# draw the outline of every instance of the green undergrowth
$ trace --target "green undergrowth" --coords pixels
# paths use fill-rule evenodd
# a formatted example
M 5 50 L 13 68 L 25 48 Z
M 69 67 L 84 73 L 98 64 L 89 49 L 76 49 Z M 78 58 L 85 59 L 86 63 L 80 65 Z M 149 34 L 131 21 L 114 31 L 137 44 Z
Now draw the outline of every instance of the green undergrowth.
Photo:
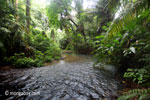
M 53 41 L 45 35 L 41 34 L 43 33 L 34 34 L 30 33 L 32 34 L 26 34 L 22 35 L 22 42 L 25 46 L 24 45 L 25 50 L 20 51 L 19 53 L 15 53 L 11 56 L 6 56 L 2 59 L 1 63 L 4 65 L 12 65 L 12 66 L 17 68 L 28 67 L 38 67 L 43 66 L 45 62 L 50 62 L 54 60 L 57 60 L 61 58 L 61 49 L 60 49 L 58 44 L 54 41 Z
M 97 50 L 95 50 L 96 55 L 97 59 L 97 63 L 102 62 L 107 64 L 111 64 L 116 65 L 119 69 L 119 71 L 124 73 L 124 75 L 122 76 L 125 80 L 129 80 L 134 82 L 138 84 L 144 88 L 144 90 L 140 89 L 134 90 L 129 91 L 129 92 L 118 99 L 119 100 L 150 100 L 150 99 L 145 99 L 143 98 L 150 97 L 149 91 L 150 85 L 150 47 L 150 20 L 150 13 L 149 6 L 147 9 L 145 6 L 139 10 L 142 12 L 136 11 L 139 13 L 131 12 L 129 13 L 124 17 L 113 23 L 109 27 L 106 34 L 102 34 L 102 35 L 96 37 L 97 40 L 95 44 L 97 45 Z M 134 14 L 137 16 L 129 16 L 133 18 L 132 19 L 128 18 L 128 14 Z M 140 6 L 135 3 L 135 6 Z M 147 3 L 146 0 L 143 2 Z M 141 5 L 143 4 L 141 1 Z M 145 91 L 147 92 L 142 92 Z

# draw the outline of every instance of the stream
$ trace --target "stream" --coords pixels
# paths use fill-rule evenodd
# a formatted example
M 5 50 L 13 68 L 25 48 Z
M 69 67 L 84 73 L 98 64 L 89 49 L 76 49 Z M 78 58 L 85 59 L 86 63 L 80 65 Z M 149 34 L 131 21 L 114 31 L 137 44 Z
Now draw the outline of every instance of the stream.
M 104 70 L 100 70 L 93 68 L 93 65 L 94 61 L 90 56 L 82 55 L 70 54 L 66 54 L 64 55 L 64 59 L 57 61 L 54 62 L 44 67 L 33 68 L 11 69 L 13 68 L 5 69 L 0 69 L 0 100 L 116 100 L 116 99 L 118 95 L 117 91 L 120 89 L 121 85 L 114 71 L 110 72 Z

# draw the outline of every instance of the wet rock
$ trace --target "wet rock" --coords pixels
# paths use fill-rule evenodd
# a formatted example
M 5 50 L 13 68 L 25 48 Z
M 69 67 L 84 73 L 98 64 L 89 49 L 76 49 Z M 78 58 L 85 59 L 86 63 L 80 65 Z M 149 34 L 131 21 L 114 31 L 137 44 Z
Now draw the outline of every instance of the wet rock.
M 116 93 L 118 85 L 116 78 L 106 71 L 102 71 L 95 69 L 93 69 L 93 61 L 91 60 L 86 56 L 77 56 L 74 58 L 70 59 L 69 57 L 73 57 L 75 56 L 70 56 L 66 58 L 65 58 L 57 63 L 54 64 L 49 66 L 37 68 L 25 69 L 17 69 L 1 71 L 4 73 L 0 73 L 0 77 L 3 76 L 3 79 L 1 79 L 0 86 L 0 91 L 4 93 L 6 89 L 14 91 L 25 91 L 27 92 L 38 91 L 40 92 L 40 96 L 23 96 L 19 97 L 19 100 L 110 100 L 105 97 L 113 98 L 116 97 Z M 7 96 L 9 97 L 5 99 L 7 100 L 8 98 L 12 100 L 17 97 L 15 96 Z M 9 88 L 7 88 L 9 87 L 4 85 L 8 84 L 13 85 Z M 18 87 L 15 86 L 17 83 Z M 1 97 L 0 98 L 2 100 Z
M 77 100 L 88 100 L 88 97 L 81 95 L 77 98 L 75 99 Z
M 91 97 L 94 99 L 99 99 L 99 95 L 95 93 L 90 93 Z

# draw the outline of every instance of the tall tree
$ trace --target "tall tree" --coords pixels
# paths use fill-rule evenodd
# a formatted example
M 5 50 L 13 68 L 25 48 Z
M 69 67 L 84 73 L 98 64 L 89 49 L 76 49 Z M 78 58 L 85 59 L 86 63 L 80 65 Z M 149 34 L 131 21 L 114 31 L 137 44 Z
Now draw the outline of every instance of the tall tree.
M 18 5 L 18 0 L 16 0 L 15 5 L 17 11 Z
M 26 21 L 27 33 L 31 32 L 30 31 L 30 9 L 31 5 L 30 0 L 26 0 Z
M 15 3 L 15 8 L 16 12 L 17 12 L 18 8 L 18 0 L 16 0 Z M 16 13 L 15 17 L 16 21 L 18 21 L 18 17 L 17 13 Z
M 102 34 L 100 33 L 104 32 L 104 29 L 103 31 L 102 26 L 106 26 L 105 25 L 107 26 L 107 23 L 112 21 L 115 15 L 115 13 L 117 9 L 118 6 L 116 5 L 118 5 L 120 0 L 100 0 L 97 2 L 96 9 L 97 9 L 96 12 L 98 16 L 99 19 L 101 19 L 99 26 L 97 30 L 97 34 Z
M 75 9 L 77 13 L 77 17 L 79 21 L 78 25 L 79 23 L 77 31 L 78 31 L 79 33 L 80 31 L 83 36 L 86 43 L 86 36 L 84 28 L 84 24 L 81 18 L 82 16 L 81 15 L 83 12 L 83 0 L 74 0 L 75 5 Z

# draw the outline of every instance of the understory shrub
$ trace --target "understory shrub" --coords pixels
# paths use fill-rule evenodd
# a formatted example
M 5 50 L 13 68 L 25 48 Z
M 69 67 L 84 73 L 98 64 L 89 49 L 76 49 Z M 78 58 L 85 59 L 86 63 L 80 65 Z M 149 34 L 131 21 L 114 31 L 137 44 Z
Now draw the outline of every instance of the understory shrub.
M 30 57 L 26 57 L 24 53 L 15 53 L 14 56 L 8 57 L 10 58 L 6 57 L 4 58 L 4 62 L 6 62 L 10 64 L 15 67 L 19 68 L 28 67 L 38 67 L 43 66 L 43 61 L 39 59 L 36 58 L 36 59 Z
M 134 89 L 132 90 L 127 91 L 129 92 L 123 93 L 125 94 L 121 96 L 116 100 L 150 100 L 150 89 Z
M 94 40 L 89 39 L 91 38 L 86 38 L 86 41 L 81 34 L 82 33 L 77 33 L 79 34 L 72 34 L 72 36 L 70 37 L 63 37 L 65 38 L 60 41 L 62 43 L 60 43 L 62 48 L 66 50 L 72 50 L 78 53 L 83 54 L 92 54 L 92 52 L 94 49 L 94 45 L 95 45 L 93 41 Z
M 136 15 L 135 17 L 133 16 L 132 20 L 126 21 L 128 19 L 119 20 L 119 21 L 118 25 L 114 24 L 113 24 L 115 28 L 113 28 L 114 30 L 109 33 L 110 30 L 108 30 L 108 34 L 103 36 L 102 35 L 97 37 L 96 37 L 98 41 L 97 40 L 95 44 L 97 45 L 96 55 L 98 59 L 97 62 L 103 62 L 116 65 L 120 68 L 120 71 L 125 72 L 124 74 L 124 78 L 129 79 L 141 85 L 145 88 L 149 88 L 150 86 L 150 43 L 150 16 L 150 11 L 149 8 L 142 10 L 141 11 L 138 16 Z M 125 95 L 119 98 L 119 100 L 129 100 L 133 99 L 140 100 L 150 100 L 145 98 L 150 97 L 150 95 L 149 90 L 145 89 L 145 90 L 138 89 L 140 90 L 132 90 L 127 93 L 127 95 Z M 145 91 L 147 92 L 142 92 Z

